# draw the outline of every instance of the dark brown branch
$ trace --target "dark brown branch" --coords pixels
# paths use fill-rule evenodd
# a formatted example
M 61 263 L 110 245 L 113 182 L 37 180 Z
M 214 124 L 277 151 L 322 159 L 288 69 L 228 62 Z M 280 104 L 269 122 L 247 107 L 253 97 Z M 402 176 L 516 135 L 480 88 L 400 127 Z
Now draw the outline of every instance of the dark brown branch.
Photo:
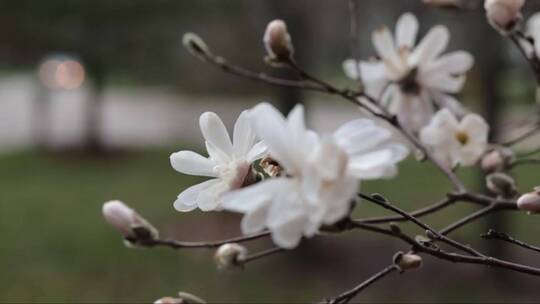
M 342 304 L 350 302 L 356 295 L 369 286 L 393 272 L 399 269 L 393 264 L 388 266 L 353 288 L 333 298 L 324 300 L 323 303 L 334 304 Z
M 531 58 L 527 53 L 520 43 L 520 39 L 529 42 L 534 49 L 534 41 L 532 41 L 521 31 L 517 30 L 512 34 L 508 36 L 509 38 L 518 49 L 523 56 L 527 61 L 535 77 L 537 84 L 540 84 L 540 62 L 536 56 Z
M 208 242 L 183 242 L 171 239 L 160 239 L 152 241 L 148 241 L 140 245 L 147 247 L 153 247 L 160 246 L 167 247 L 175 249 L 194 248 L 216 248 L 224 244 L 231 243 L 240 243 L 258 239 L 269 235 L 271 233 L 267 231 L 259 233 L 245 236 L 244 236 L 227 239 L 218 241 Z
M 534 246 L 521 241 L 507 235 L 507 234 L 490 229 L 487 233 L 487 234 L 482 235 L 482 238 L 487 239 L 495 239 L 504 241 L 536 252 L 540 252 L 540 247 Z
M 446 235 L 477 219 L 478 219 L 496 210 L 496 205 L 490 205 L 473 213 L 453 223 L 441 230 L 440 231 L 441 234 Z
M 539 133 L 540 131 L 540 124 L 539 122 L 535 122 L 532 128 L 531 128 L 522 134 L 514 138 L 503 143 L 502 145 L 507 146 L 512 146 L 521 142 Z
M 278 247 L 274 247 L 276 248 L 272 248 L 255 253 L 248 256 L 246 258 L 244 261 L 244 263 L 246 263 L 263 258 L 274 254 L 277 253 L 285 251 L 285 249 Z

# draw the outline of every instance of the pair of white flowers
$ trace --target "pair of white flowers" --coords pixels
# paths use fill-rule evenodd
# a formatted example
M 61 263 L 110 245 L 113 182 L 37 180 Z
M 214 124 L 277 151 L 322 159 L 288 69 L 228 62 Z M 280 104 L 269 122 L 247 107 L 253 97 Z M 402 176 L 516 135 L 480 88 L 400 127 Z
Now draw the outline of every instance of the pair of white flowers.
M 342 219 L 349 213 L 361 180 L 391 177 L 397 172 L 396 164 L 407 156 L 408 150 L 404 145 L 392 141 L 392 132 L 376 125 L 372 120 L 358 119 L 345 124 L 332 134 L 321 136 L 306 128 L 304 120 L 304 108 L 300 105 L 296 106 L 286 118 L 270 104 L 262 103 L 250 110 L 242 113 L 235 124 L 232 143 L 224 125 L 215 113 L 204 113 L 200 119 L 200 127 L 206 142 L 209 158 L 190 151 L 181 151 L 171 155 L 171 165 L 180 173 L 213 177 L 213 179 L 191 187 L 180 194 L 174 205 L 178 211 L 189 211 L 198 207 L 204 211 L 224 209 L 245 214 L 241 224 L 243 233 L 248 234 L 269 229 L 273 240 L 279 247 L 290 248 L 296 247 L 302 237 L 312 237 L 322 225 L 330 225 Z M 284 170 L 280 176 L 266 179 L 253 185 L 245 187 L 243 181 L 249 174 L 253 161 L 264 156 L 267 152 Z

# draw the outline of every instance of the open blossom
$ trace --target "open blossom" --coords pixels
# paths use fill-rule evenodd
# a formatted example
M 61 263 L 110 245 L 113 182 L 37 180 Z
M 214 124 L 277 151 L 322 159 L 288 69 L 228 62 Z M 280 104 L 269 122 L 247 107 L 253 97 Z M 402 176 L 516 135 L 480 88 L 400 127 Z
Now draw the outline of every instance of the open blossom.
M 357 67 L 355 60 L 345 60 L 344 65 L 345 74 L 354 79 L 358 79 L 358 70 L 366 88 L 367 94 L 382 101 L 391 113 L 396 115 L 402 124 L 410 130 L 417 131 L 428 122 L 434 111 L 433 102 L 441 108 L 448 108 L 455 112 L 461 112 L 461 104 L 449 94 L 458 93 L 463 87 L 465 80 L 465 73 L 473 66 L 473 57 L 466 51 L 457 51 L 441 56 L 449 41 L 449 31 L 445 26 L 439 25 L 432 28 L 415 48 L 415 42 L 419 26 L 418 21 L 412 13 L 405 13 L 398 20 L 395 32 L 395 40 L 388 28 L 384 26 L 373 32 L 372 40 L 379 59 L 372 61 L 361 61 Z
M 525 4 L 525 0 L 485 0 L 484 7 L 486 11 L 486 15 L 488 20 L 491 25 L 501 33 L 506 34 L 513 31 L 521 20 L 522 18 L 521 10 L 524 4 Z
M 449 167 L 453 167 L 457 165 L 470 166 L 476 163 L 482 156 L 486 150 L 489 126 L 486 123 L 483 118 L 475 114 L 467 114 L 460 122 L 448 109 L 442 109 L 434 115 L 430 123 L 420 131 L 420 140 L 429 148 L 433 150 L 434 156 L 446 163 Z
M 170 156 L 171 165 L 177 171 L 185 174 L 209 177 L 212 179 L 190 187 L 182 192 L 174 203 L 175 209 L 185 212 L 195 210 L 198 206 L 202 211 L 207 211 L 219 209 L 220 196 L 225 192 L 234 189 L 240 188 L 244 183 L 251 170 L 251 163 L 264 155 L 266 148 L 262 142 L 258 142 L 248 120 L 248 113 L 245 111 L 240 114 L 235 124 L 232 142 L 222 121 L 215 113 L 209 112 L 203 113 L 199 118 L 200 128 L 205 139 L 206 149 L 210 157 L 206 157 L 191 151 L 181 151 L 174 153 Z
M 302 237 L 311 237 L 316 233 L 321 225 L 330 225 L 345 217 L 349 212 L 358 187 L 358 180 L 389 177 L 396 173 L 396 163 L 405 158 L 408 152 L 403 145 L 388 142 L 391 136 L 389 131 L 376 126 L 373 122 L 363 119 L 350 122 L 339 129 L 333 134 L 320 138 L 316 133 L 305 128 L 303 107 L 298 104 L 286 118 L 271 105 L 263 103 L 251 110 L 250 117 L 256 133 L 267 145 L 271 157 L 278 162 L 285 172 L 278 177 L 265 180 L 257 184 L 226 194 L 223 198 L 224 209 L 245 214 L 241 224 L 242 231 L 246 234 L 254 233 L 267 228 L 271 231 L 273 241 L 279 246 L 285 248 L 296 247 Z

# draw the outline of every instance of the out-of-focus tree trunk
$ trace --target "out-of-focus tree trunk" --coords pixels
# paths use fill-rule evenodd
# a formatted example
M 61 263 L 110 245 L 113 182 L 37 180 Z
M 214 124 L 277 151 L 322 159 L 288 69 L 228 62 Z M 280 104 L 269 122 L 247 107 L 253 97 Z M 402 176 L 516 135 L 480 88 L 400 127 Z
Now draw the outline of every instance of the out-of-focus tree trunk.
M 96 153 L 103 152 L 103 144 L 101 140 L 102 111 L 103 105 L 103 94 L 106 76 L 104 67 L 99 60 L 90 60 L 92 59 L 86 61 L 87 67 L 87 72 L 90 84 L 90 88 L 87 99 L 86 106 L 86 124 L 84 149 L 91 153 Z

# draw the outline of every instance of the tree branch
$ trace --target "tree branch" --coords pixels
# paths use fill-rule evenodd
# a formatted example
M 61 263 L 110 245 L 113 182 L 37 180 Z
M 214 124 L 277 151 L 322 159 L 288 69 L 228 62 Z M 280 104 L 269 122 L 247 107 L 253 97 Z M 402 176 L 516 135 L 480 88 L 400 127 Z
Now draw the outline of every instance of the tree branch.
M 508 243 L 514 244 L 523 248 L 525 248 L 536 252 L 540 252 L 540 247 L 535 246 L 528 244 L 524 242 L 511 237 L 507 234 L 490 229 L 487 233 L 487 234 L 482 235 L 482 238 L 487 239 L 495 239 L 504 241 Z
M 271 233 L 267 231 L 259 233 L 245 236 L 237 237 L 223 240 L 210 242 L 183 242 L 172 239 L 166 239 L 150 240 L 140 245 L 147 247 L 155 247 L 159 246 L 173 248 L 173 249 L 196 248 L 216 248 L 224 244 L 231 243 L 240 243 L 255 240 L 269 235 Z

